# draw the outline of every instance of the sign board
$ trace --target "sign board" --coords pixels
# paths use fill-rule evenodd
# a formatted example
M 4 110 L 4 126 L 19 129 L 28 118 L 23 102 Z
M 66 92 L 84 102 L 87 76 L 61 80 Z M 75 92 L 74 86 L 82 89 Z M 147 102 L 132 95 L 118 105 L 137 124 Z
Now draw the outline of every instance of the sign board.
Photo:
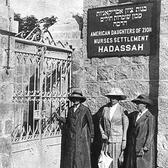
M 153 43 L 155 43 L 156 39 L 156 32 L 155 28 L 156 22 L 154 15 L 153 17 L 154 9 L 154 3 L 141 3 L 137 4 L 129 4 L 125 5 L 113 6 L 98 8 L 88 9 L 88 19 L 87 42 L 87 49 L 89 58 L 94 57 L 106 57 L 117 56 L 128 55 L 126 56 L 133 55 L 150 55 L 152 51 L 155 47 L 153 47 Z

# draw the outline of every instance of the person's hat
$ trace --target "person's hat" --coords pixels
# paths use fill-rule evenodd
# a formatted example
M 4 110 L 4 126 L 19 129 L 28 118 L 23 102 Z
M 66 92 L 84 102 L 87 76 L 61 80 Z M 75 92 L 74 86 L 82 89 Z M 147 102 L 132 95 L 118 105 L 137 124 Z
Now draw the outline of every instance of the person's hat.
M 152 105 L 153 104 L 152 100 L 150 100 L 148 96 L 144 94 L 139 95 L 136 99 L 134 99 L 131 101 L 136 104 L 142 103 L 143 104 Z
M 125 96 L 120 88 L 112 88 L 110 92 L 105 95 L 105 96 L 109 98 L 114 98 L 112 97 L 119 99 L 119 100 L 123 100 L 126 99 L 126 96 Z
M 81 90 L 79 89 L 74 89 L 70 96 L 68 96 L 68 98 L 71 102 L 72 101 L 75 99 L 80 99 L 81 102 L 84 102 L 86 99 L 86 97 L 84 97 Z

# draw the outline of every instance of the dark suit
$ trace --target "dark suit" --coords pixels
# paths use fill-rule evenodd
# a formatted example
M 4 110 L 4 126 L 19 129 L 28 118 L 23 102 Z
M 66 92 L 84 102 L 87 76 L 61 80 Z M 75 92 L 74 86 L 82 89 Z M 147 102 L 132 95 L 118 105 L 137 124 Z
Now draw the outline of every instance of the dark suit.
M 128 135 L 128 141 L 126 153 L 127 153 L 126 161 L 125 166 L 126 164 L 125 168 L 152 168 L 152 147 L 154 142 L 153 140 L 154 136 L 154 132 L 153 127 L 154 126 L 153 121 L 153 115 L 148 111 L 147 110 L 136 122 L 136 119 L 138 114 L 139 113 L 135 112 L 129 115 L 130 125 L 129 124 Z M 148 150 L 144 151 L 145 147 Z

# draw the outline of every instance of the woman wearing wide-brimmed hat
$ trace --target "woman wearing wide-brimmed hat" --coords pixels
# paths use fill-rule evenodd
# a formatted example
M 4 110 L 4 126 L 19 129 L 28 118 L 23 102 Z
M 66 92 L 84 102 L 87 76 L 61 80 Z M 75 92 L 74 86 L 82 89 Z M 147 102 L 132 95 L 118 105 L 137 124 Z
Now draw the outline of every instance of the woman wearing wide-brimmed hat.
M 111 162 L 110 168 L 117 168 L 119 167 L 118 163 L 118 159 L 121 157 L 122 157 L 124 150 L 126 146 L 128 122 L 128 119 L 125 113 L 126 113 L 126 109 L 122 106 L 119 103 L 119 101 L 126 99 L 126 96 L 125 96 L 120 88 L 112 88 L 110 92 L 108 94 L 104 95 L 109 98 L 110 102 L 103 107 L 102 116 L 100 119 L 99 125 L 102 138 L 102 150 L 113 159 L 112 164 Z
M 65 143 L 64 149 L 62 152 L 62 156 L 61 167 L 66 168 L 91 168 L 91 161 L 90 144 L 92 140 L 94 135 L 94 131 L 91 112 L 88 107 L 82 104 L 86 99 L 87 98 L 83 96 L 82 92 L 79 88 L 75 88 L 72 93 L 68 98 L 73 104 L 68 111 L 68 114 L 66 120 L 58 116 L 57 117 L 61 122 L 61 120 L 65 123 L 65 127 L 66 131 L 64 135 Z
M 127 155 L 125 162 L 125 168 L 151 168 L 153 167 L 152 163 L 152 147 L 154 142 L 153 140 L 154 136 L 153 123 L 153 116 L 149 110 L 149 107 L 153 105 L 153 103 L 146 94 L 142 94 L 137 97 L 137 98 L 132 100 L 132 102 L 136 104 L 138 111 L 133 113 L 129 115 L 130 123 L 128 130 L 128 134 Z

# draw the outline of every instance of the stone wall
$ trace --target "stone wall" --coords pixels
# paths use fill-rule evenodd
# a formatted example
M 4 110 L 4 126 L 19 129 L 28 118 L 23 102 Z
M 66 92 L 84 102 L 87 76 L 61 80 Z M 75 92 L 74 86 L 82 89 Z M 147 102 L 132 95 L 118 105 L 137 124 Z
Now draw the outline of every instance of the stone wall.
M 141 93 L 146 93 L 150 95 L 153 100 L 157 99 L 158 93 L 158 84 L 159 74 L 158 55 L 143 56 L 128 56 L 101 58 L 96 58 L 88 59 L 87 56 L 87 9 L 95 7 L 102 7 L 111 5 L 115 5 L 127 2 L 122 0 L 118 1 L 113 0 L 109 1 L 86 1 L 84 3 L 84 23 L 83 56 L 83 60 L 84 66 L 83 70 L 84 74 L 83 83 L 85 83 L 85 90 L 88 97 L 94 102 L 96 101 L 96 107 L 92 107 L 91 107 L 94 114 L 105 101 L 98 100 L 100 97 L 105 100 L 104 94 L 109 91 L 111 87 L 116 86 L 120 87 L 127 96 L 129 100 L 135 97 Z M 131 1 L 126 1 L 129 2 Z M 95 102 L 94 105 L 95 106 Z
M 14 40 L 13 38 L 9 36 L 13 31 L 14 33 L 16 29 L 14 28 L 15 23 L 13 20 L 13 11 L 10 9 L 6 0 L 1 0 L 0 3 L 0 168 L 10 168 L 11 166 L 11 134 L 13 122 L 13 105 L 12 101 L 13 95 L 12 96 L 13 86 L 13 58 Z
M 159 86 L 158 109 L 158 126 L 157 145 L 158 155 L 157 159 L 157 163 L 159 168 L 163 168 L 168 167 L 168 125 L 167 127 L 168 119 L 168 112 L 167 114 L 168 108 L 168 93 L 167 95 L 168 87 L 168 40 L 168 1 L 165 0 L 161 0 L 161 4 L 160 23 L 160 42 L 159 61 Z
M 97 58 L 87 59 L 87 10 L 91 8 L 108 6 L 111 5 L 115 5 L 123 3 L 130 3 L 130 1 L 124 0 L 103 0 L 99 1 L 93 0 L 84 0 L 84 17 L 83 40 L 83 46 L 80 51 L 83 51 L 75 56 L 75 60 L 72 74 L 77 76 L 73 78 L 73 82 L 78 86 L 82 88 L 87 99 L 86 103 L 90 108 L 95 117 L 100 107 L 105 104 L 108 100 L 103 95 L 109 91 L 111 87 L 115 86 L 120 87 L 123 91 L 128 97 L 127 99 L 128 101 L 134 98 L 138 95 L 142 93 L 147 93 L 154 102 L 155 104 L 152 111 L 156 119 L 155 121 L 156 125 L 155 144 L 157 143 L 153 151 L 154 156 L 158 156 L 156 157 L 154 165 L 160 168 L 168 167 L 167 149 L 168 145 L 167 134 L 167 115 L 166 113 L 168 105 L 166 102 L 167 98 L 167 65 L 168 60 L 166 59 L 167 55 L 167 20 L 167 10 L 166 6 L 168 5 L 166 1 L 162 1 L 161 9 L 160 6 L 161 0 L 153 0 L 150 2 L 155 2 L 156 8 L 155 17 L 157 17 L 157 28 L 156 32 L 157 50 L 155 55 L 141 56 L 126 56 L 106 58 Z M 132 104 L 126 102 L 125 104 L 131 112 L 133 109 Z M 132 3 L 143 2 L 149 2 L 149 0 L 132 0 Z M 160 9 L 161 11 L 161 24 L 159 24 L 160 20 Z M 161 28 L 161 34 L 159 33 Z
M 96 114 L 100 107 L 108 101 L 104 96 L 105 93 L 109 91 L 112 86 L 119 86 L 128 97 L 128 101 L 142 93 L 148 93 L 155 103 L 155 107 L 153 109 L 156 120 L 156 134 L 155 141 L 157 145 L 155 153 L 157 152 L 156 167 L 160 168 L 164 168 L 168 167 L 168 125 L 167 127 L 168 117 L 167 111 L 168 107 L 168 72 L 167 74 L 168 68 L 168 41 L 168 4 L 167 0 L 132 0 L 132 3 L 154 1 L 157 5 L 156 16 L 158 19 L 157 35 L 158 39 L 156 55 L 144 56 L 138 56 L 102 58 L 103 59 L 97 58 L 87 59 L 87 10 L 90 8 L 107 6 L 112 5 L 118 5 L 116 4 L 131 2 L 127 0 L 84 0 L 83 31 L 83 39 L 81 39 L 80 32 L 77 27 L 71 27 L 71 31 L 66 29 L 63 35 L 57 30 L 55 38 L 56 38 L 60 35 L 65 40 L 69 39 L 70 44 L 75 47 L 74 48 L 72 70 L 72 87 L 81 87 L 87 99 L 86 103 L 90 108 L 93 114 Z M 0 0 L 0 76 L 0 82 L 1 80 L 0 89 L 0 136 L 0 168 L 11 168 L 11 145 L 10 134 L 12 129 L 13 113 L 12 95 L 10 90 L 13 90 L 13 64 L 12 57 L 14 45 L 14 39 L 8 36 L 9 32 L 15 32 L 13 18 L 13 11 L 7 7 L 6 0 Z M 131 111 L 132 107 L 131 104 L 126 104 Z M 10 45 L 10 52 L 8 49 Z

